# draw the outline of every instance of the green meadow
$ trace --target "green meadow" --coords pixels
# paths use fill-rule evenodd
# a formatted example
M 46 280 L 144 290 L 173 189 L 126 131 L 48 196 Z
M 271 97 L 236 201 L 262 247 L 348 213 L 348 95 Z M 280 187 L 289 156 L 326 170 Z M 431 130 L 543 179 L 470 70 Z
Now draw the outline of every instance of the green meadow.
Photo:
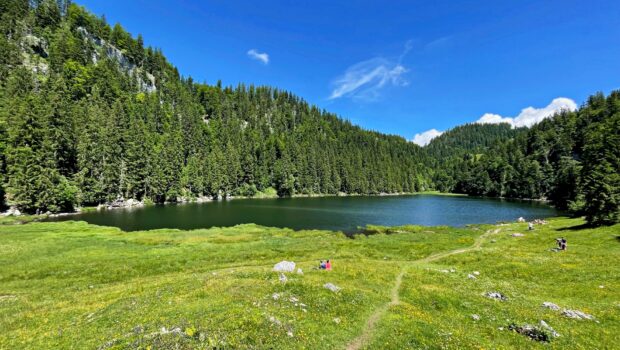
M 367 227 L 368 236 L 359 235 L 352 239 L 340 233 L 325 231 L 297 231 L 251 225 L 190 231 L 168 230 L 129 232 L 77 222 L 52 223 L 3 221 L 0 233 L 0 349 L 228 349 L 490 349 L 535 348 L 546 349 L 603 349 L 617 347 L 620 341 L 620 225 L 588 229 L 582 220 L 558 218 L 527 232 L 527 224 L 482 225 L 463 228 L 406 226 L 393 228 Z M 538 325 L 542 319 L 560 335 L 540 343 L 509 329 L 510 325 Z M 595 316 L 593 320 L 568 318 L 558 311 L 542 307 L 543 301 Z M 285 283 L 272 266 L 283 260 L 294 261 L 303 273 L 286 273 Z M 568 251 L 552 252 L 557 237 L 567 237 Z M 333 271 L 316 270 L 319 259 L 332 259 Z M 504 302 L 483 296 L 488 292 L 499 292 L 507 298 Z M 341 288 L 335 292 L 323 287 L 327 282 Z

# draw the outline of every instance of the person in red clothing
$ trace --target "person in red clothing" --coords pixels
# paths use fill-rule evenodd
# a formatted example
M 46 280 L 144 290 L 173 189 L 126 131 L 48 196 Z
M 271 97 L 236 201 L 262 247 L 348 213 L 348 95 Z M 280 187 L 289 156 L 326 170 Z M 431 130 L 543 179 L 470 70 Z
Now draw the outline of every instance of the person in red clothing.
M 332 267 L 330 260 L 327 260 L 326 265 L 326 270 L 331 271 Z

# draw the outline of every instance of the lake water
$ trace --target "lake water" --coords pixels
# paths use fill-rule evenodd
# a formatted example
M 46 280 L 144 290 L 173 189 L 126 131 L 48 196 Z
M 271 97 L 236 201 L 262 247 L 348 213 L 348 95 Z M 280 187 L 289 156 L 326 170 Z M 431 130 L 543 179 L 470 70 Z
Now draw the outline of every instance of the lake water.
M 437 225 L 462 226 L 477 223 L 495 223 L 499 221 L 513 221 L 520 217 L 531 219 L 555 216 L 559 214 L 553 207 L 534 202 L 476 198 L 457 196 L 411 195 L 409 196 L 379 196 L 304 198 L 270 199 L 239 199 L 198 204 L 160 205 L 134 209 L 105 210 L 52 219 L 53 221 L 82 220 L 93 224 L 118 227 L 126 231 L 168 228 L 189 229 L 232 226 L 244 223 L 254 223 L 265 226 L 299 229 L 321 229 L 336 230 L 350 233 L 367 224 L 393 226 L 412 224 L 432 226 Z

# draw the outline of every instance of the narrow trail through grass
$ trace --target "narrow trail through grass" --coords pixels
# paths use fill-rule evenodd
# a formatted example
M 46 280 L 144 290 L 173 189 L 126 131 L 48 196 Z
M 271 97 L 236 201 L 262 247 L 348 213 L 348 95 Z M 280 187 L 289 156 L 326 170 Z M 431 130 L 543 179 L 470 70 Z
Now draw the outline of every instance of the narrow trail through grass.
M 346 350 L 356 350 L 360 349 L 372 339 L 377 324 L 392 305 L 393 306 L 400 304 L 399 292 L 403 278 L 408 268 L 412 267 L 417 264 L 428 263 L 453 255 L 460 254 L 480 249 L 484 240 L 490 235 L 497 234 L 502 230 L 498 228 L 494 230 L 488 230 L 477 238 L 472 246 L 433 254 L 421 259 L 412 261 L 403 267 L 397 276 L 393 287 L 391 291 L 391 301 L 376 309 L 367 320 L 364 329 L 360 335 L 347 344 Z

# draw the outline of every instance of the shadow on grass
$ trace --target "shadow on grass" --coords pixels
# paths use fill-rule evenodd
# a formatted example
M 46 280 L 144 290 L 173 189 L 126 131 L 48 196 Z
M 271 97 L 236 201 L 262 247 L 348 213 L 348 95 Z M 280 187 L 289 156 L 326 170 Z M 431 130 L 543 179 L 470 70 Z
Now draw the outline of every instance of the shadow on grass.
M 559 228 L 557 231 L 577 231 L 587 229 L 592 229 L 596 227 L 589 224 L 585 223 L 583 224 L 572 226 Z

